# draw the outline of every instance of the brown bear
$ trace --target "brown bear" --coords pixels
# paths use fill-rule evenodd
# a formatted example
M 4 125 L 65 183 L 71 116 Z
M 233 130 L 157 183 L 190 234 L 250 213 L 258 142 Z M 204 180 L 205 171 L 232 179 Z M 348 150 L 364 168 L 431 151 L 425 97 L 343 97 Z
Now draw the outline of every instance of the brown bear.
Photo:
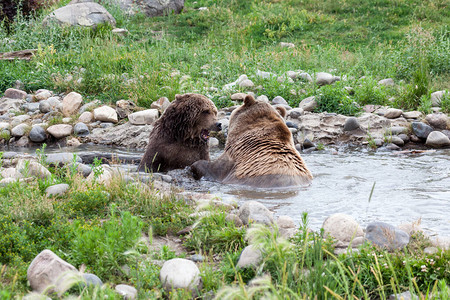
M 211 162 L 204 160 L 196 162 L 190 167 L 195 179 L 205 178 L 222 182 L 246 185 L 257 187 L 282 187 L 303 185 L 309 183 L 313 177 L 294 146 L 292 135 L 283 119 L 286 115 L 286 111 L 283 107 L 275 109 L 270 104 L 255 100 L 251 95 L 247 95 L 242 106 L 234 110 L 230 117 L 228 136 L 224 153 L 216 160 Z
M 209 149 L 208 144 L 209 134 L 211 130 L 220 131 L 220 123 L 216 123 L 217 115 L 217 109 L 212 101 L 205 96 L 191 93 L 192 94 L 176 95 L 175 100 L 170 104 L 161 117 L 155 122 L 154 127 L 150 135 L 147 148 L 138 168 L 139 171 L 156 172 L 162 172 L 186 167 L 199 160 L 209 160 Z

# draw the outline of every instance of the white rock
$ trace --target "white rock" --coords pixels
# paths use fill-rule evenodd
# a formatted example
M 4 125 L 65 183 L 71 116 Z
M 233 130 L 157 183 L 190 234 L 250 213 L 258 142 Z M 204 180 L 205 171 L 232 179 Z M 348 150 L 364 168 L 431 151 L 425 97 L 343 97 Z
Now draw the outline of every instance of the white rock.
M 122 28 L 114 28 L 112 31 L 112 33 L 120 36 L 127 36 L 129 33 L 130 32 L 126 29 Z
M 85 3 L 79 3 L 67 5 L 57 9 L 51 13 L 44 19 L 43 23 L 48 24 L 49 22 L 56 21 L 56 23 L 69 25 L 72 26 L 76 26 L 93 27 L 99 24 L 104 23 L 108 23 L 115 27 L 116 21 L 108 11 L 104 7 L 97 3 L 91 2 L 87 2 Z
M 432 107 L 440 107 L 442 98 L 446 92 L 447 94 L 450 92 L 442 90 L 444 91 L 437 91 L 432 93 L 431 96 Z M 448 96 L 450 96 L 449 94 Z
M 214 137 L 210 137 L 208 140 L 208 144 L 210 148 L 214 148 L 219 146 L 219 144 L 220 144 L 218 139 Z
M 20 172 L 23 176 L 28 177 L 32 176 L 33 177 L 37 177 L 43 179 L 50 178 L 51 174 L 48 169 L 47 170 L 44 166 L 37 162 L 23 159 L 19 159 L 16 166 L 17 171 Z
M 4 129 L 10 129 L 10 123 L 6 122 L 0 122 L 0 131 Z
M 50 250 L 43 250 L 31 263 L 27 271 L 27 278 L 33 291 L 41 293 L 45 291 L 49 286 L 53 285 L 55 287 L 49 291 L 64 292 L 64 281 L 78 274 L 78 272 L 76 268 L 63 260 Z
M 386 79 L 385 79 L 378 81 L 378 85 L 389 86 L 394 86 L 395 84 L 393 79 L 392 78 L 388 78 Z
M 269 100 L 267 96 L 265 95 L 261 95 L 256 98 L 257 101 L 261 101 L 267 103 L 269 103 Z
M 14 127 L 31 119 L 32 118 L 28 115 L 21 115 L 14 117 L 11 122 L 11 127 Z
M 314 110 L 318 105 L 317 101 L 315 97 L 316 96 L 312 96 L 304 99 L 300 102 L 299 107 L 300 108 L 304 111 L 314 111 Z
M 264 79 L 268 79 L 271 78 L 276 77 L 276 74 L 269 72 L 268 72 L 257 70 L 256 75 L 256 76 Z
M 428 136 L 426 140 L 426 145 L 431 147 L 436 148 L 446 147 L 450 146 L 450 140 L 448 136 L 447 136 L 443 133 L 439 131 L 432 131 Z
M 80 94 L 75 92 L 71 92 L 63 98 L 62 105 L 62 112 L 64 116 L 68 117 L 77 112 L 78 110 L 81 106 L 83 100 L 81 95 Z
M 402 114 L 405 119 L 420 119 L 418 118 L 422 117 L 422 113 L 419 111 L 411 111 L 407 112 L 403 112 L 403 114 Z
M 47 128 L 47 132 L 57 139 L 63 138 L 68 136 L 72 133 L 73 127 L 72 125 L 66 124 L 56 124 L 58 125 L 53 125 Z
M 122 284 L 116 285 L 115 290 L 115 291 L 121 295 L 124 299 L 131 300 L 137 299 L 137 292 L 136 288 L 133 287 L 128 285 Z
M 92 122 L 94 118 L 93 114 L 90 112 L 86 111 L 82 113 L 78 119 L 79 122 L 83 122 L 83 123 L 87 124 Z
M 40 90 L 36 93 L 35 98 L 38 101 L 45 100 L 51 97 L 52 96 L 52 92 L 48 90 L 42 89 L 44 90 Z
M 45 190 L 47 197 L 61 195 L 65 193 L 66 193 L 69 188 L 69 186 L 70 185 L 62 183 L 64 184 L 59 184 L 50 186 Z
M 325 220 L 322 226 L 324 230 L 324 232 L 339 241 L 346 243 L 350 242 L 353 239 L 357 237 L 362 237 L 364 234 L 362 229 L 359 224 L 355 221 L 353 217 L 341 213 L 337 213 L 332 215 Z
M 248 79 L 241 81 L 238 85 L 243 88 L 253 88 L 255 86 L 253 82 L 249 79 Z
M 236 101 L 236 100 L 241 101 L 243 101 L 247 95 L 246 93 L 235 93 L 231 95 L 231 100 Z
M 248 245 L 250 246 L 245 247 L 243 251 L 242 251 L 238 262 L 236 266 L 240 268 L 253 267 L 257 267 L 260 263 L 262 259 L 262 255 L 260 250 L 256 249 L 253 245 Z
M 148 110 L 139 111 L 128 115 L 129 122 L 134 125 L 150 125 L 154 123 L 157 119 L 160 112 L 156 109 L 146 109 Z
M 0 174 L 2 178 L 9 178 L 18 179 L 23 178 L 23 176 L 16 168 L 10 167 L 12 168 L 6 168 L 1 171 Z
M 20 124 L 11 129 L 11 136 L 17 137 L 21 137 L 31 130 L 31 128 L 29 125 L 25 124 Z
M 177 258 L 166 261 L 160 271 L 160 279 L 163 286 L 166 290 L 176 289 L 178 288 L 187 289 L 193 291 L 198 289 L 201 281 L 200 272 L 198 268 L 195 263 L 190 260 L 180 258 Z
M 295 48 L 295 44 L 292 43 L 280 42 L 280 47 L 291 48 Z
M 94 110 L 94 119 L 98 121 L 106 122 L 110 122 L 117 123 L 118 121 L 118 116 L 116 110 L 108 106 L 103 106 L 95 109 Z
M 401 116 L 403 112 L 401 109 L 391 108 L 390 108 L 385 111 L 384 117 L 389 119 L 393 119 L 397 118 Z
M 327 85 L 331 84 L 336 81 L 336 77 L 329 73 L 323 72 L 320 72 L 316 73 L 316 84 L 321 85 Z

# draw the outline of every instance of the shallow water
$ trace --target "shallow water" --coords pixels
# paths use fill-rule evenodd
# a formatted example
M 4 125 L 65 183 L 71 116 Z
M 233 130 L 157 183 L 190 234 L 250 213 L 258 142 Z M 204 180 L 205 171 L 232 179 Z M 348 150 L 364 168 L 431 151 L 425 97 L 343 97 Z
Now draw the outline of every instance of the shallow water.
M 186 170 L 178 170 L 169 172 L 179 185 L 188 190 L 218 194 L 226 201 L 235 200 L 239 202 L 254 200 L 259 201 L 275 212 L 276 216 L 287 215 L 293 218 L 296 224 L 300 224 L 302 212 L 308 212 L 310 226 L 316 230 L 320 228 L 325 218 L 335 213 L 345 213 L 353 216 L 363 227 L 373 221 L 381 221 L 396 225 L 415 221 L 421 219 L 422 228 L 432 234 L 450 236 L 450 150 L 441 150 L 419 154 L 398 154 L 391 152 L 368 152 L 364 150 L 354 150 L 343 149 L 339 150 L 305 153 L 302 156 L 315 178 L 310 186 L 291 189 L 256 189 L 234 185 L 225 185 L 205 180 L 194 181 Z M 93 151 L 115 153 L 124 156 L 142 155 L 143 151 L 132 151 L 92 145 L 77 148 L 77 152 Z M 73 151 L 73 149 L 47 149 L 46 153 Z M 221 151 L 212 152 L 212 158 L 217 157 Z M 124 166 L 128 170 L 136 168 L 133 166 Z M 373 196 L 368 201 L 374 184 Z M 31 154 L 35 150 L 27 149 Z
M 363 227 L 373 221 L 381 221 L 396 225 L 415 221 L 421 219 L 421 227 L 430 233 L 450 236 L 450 150 L 442 150 L 420 154 L 395 154 L 391 152 L 376 153 L 345 150 L 347 151 L 317 152 L 302 155 L 308 167 L 312 172 L 315 178 L 310 186 L 288 190 L 276 190 L 254 189 L 232 185 L 223 185 L 203 180 L 197 185 L 187 180 L 180 184 L 198 191 L 218 193 L 226 200 L 234 199 L 238 201 L 257 200 L 264 204 L 278 215 L 287 215 L 293 218 L 296 224 L 300 224 L 302 212 L 308 212 L 310 226 L 314 229 L 319 229 L 326 217 L 338 212 L 352 215 Z M 373 195 L 369 198 L 374 184 Z

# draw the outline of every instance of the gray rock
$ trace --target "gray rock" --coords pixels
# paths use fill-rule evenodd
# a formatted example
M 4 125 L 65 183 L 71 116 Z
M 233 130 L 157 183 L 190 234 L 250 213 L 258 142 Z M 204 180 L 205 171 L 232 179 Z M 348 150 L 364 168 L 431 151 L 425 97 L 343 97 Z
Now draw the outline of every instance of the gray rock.
M 426 139 L 428 136 L 433 130 L 434 129 L 430 126 L 422 122 L 412 122 L 412 125 L 411 123 L 413 133 L 418 137 L 422 139 Z
M 422 115 L 423 114 L 419 111 L 412 111 L 408 112 L 403 112 L 403 117 L 406 119 L 419 119 Z
M 19 115 L 15 117 L 14 117 L 11 122 L 11 127 L 14 127 L 31 119 L 32 118 L 28 115 Z
M 87 177 L 91 174 L 92 170 L 92 168 L 88 165 L 81 163 L 75 163 L 75 167 L 78 172 L 79 173 L 84 177 L 86 178 Z M 73 163 L 69 163 L 68 166 L 71 167 L 73 166 Z
M 199 254 L 196 254 L 192 255 L 188 258 L 194 262 L 201 262 L 205 261 L 205 257 Z
M 441 132 L 437 131 L 432 131 L 428 136 L 426 140 L 426 145 L 435 148 L 439 148 L 446 147 L 450 146 L 450 138 Z
M 184 0 L 167 0 L 163 1 L 159 0 L 137 0 L 136 3 L 141 11 L 145 13 L 149 17 L 153 17 L 167 15 L 174 13 L 177 14 L 181 13 L 184 6 Z M 122 0 L 121 3 L 126 3 L 125 5 L 128 10 L 132 9 L 133 1 Z
M 160 271 L 160 280 L 164 288 L 169 291 L 176 288 L 187 289 L 193 291 L 199 289 L 201 281 L 200 272 L 198 268 L 195 263 L 190 260 L 180 258 L 177 258 L 166 261 Z
M 46 162 L 51 165 L 60 166 L 66 165 L 74 162 L 74 155 L 75 157 L 75 162 L 77 163 L 81 163 L 82 159 L 77 155 L 73 153 L 63 152 L 59 153 L 55 153 L 47 154 L 46 157 Z
M 432 107 L 440 107 L 442 98 L 444 97 L 445 93 L 450 93 L 447 91 L 441 90 L 443 91 L 437 91 L 432 93 L 431 96 Z
M 79 113 L 82 114 L 87 111 L 91 110 L 92 109 L 100 104 L 100 102 L 99 100 L 95 100 L 93 101 L 85 104 L 79 109 Z
M 306 73 L 307 72 L 303 72 L 299 74 L 298 77 L 304 81 L 309 82 L 313 82 L 313 80 L 310 74 Z
M 239 209 L 238 216 L 242 221 L 245 226 L 251 222 L 269 225 L 273 223 L 273 214 L 262 204 L 256 201 L 246 201 Z
M 32 112 L 39 111 L 40 103 L 36 102 L 32 102 L 34 103 L 27 103 L 23 105 L 24 110 L 28 112 Z
M 243 101 L 247 95 L 246 93 L 235 93 L 231 95 L 230 99 L 234 101 Z
M 66 124 L 56 124 L 58 125 L 53 125 L 47 128 L 47 132 L 57 139 L 60 139 L 68 136 L 71 135 L 73 129 L 72 125 Z
M 377 147 L 381 147 L 384 143 L 383 139 L 382 139 L 376 138 L 378 139 L 374 139 L 374 142 Z
M 387 87 L 395 86 L 395 83 L 393 79 L 392 78 L 389 78 L 385 79 L 378 81 L 378 85 L 389 86 Z
M 108 11 L 104 7 L 97 3 L 91 2 L 81 3 L 67 5 L 63 7 L 57 9 L 51 13 L 44 19 L 43 23 L 47 24 L 51 22 L 55 22 L 58 24 L 64 24 L 72 26 L 94 27 L 100 24 L 108 23 L 114 27 L 116 25 L 116 21 Z
M 388 150 L 393 151 L 397 151 L 401 150 L 401 148 L 395 144 L 393 143 L 391 143 L 387 145 L 386 148 Z
M 449 123 L 449 119 L 447 115 L 443 113 L 433 113 L 435 114 L 431 114 L 427 115 L 425 119 L 429 124 L 431 126 L 434 128 L 439 129 L 447 129 Z
M 350 117 L 346 119 L 344 126 L 344 131 L 350 131 L 361 128 L 360 127 L 360 125 L 356 117 Z
M 226 221 L 231 222 L 233 222 L 234 223 L 236 227 L 240 227 L 243 226 L 243 223 L 241 219 L 235 214 L 234 214 L 231 213 L 226 216 Z
M 208 144 L 210 148 L 214 148 L 219 146 L 220 143 L 218 139 L 214 137 L 210 137 L 208 140 Z
M 427 254 L 435 254 L 440 251 L 439 250 L 437 247 L 436 247 L 427 247 L 424 249 L 424 253 Z
M 256 98 L 257 101 L 261 101 L 267 103 L 269 103 L 269 100 L 267 96 L 265 95 L 261 95 Z
M 255 86 L 253 82 L 249 79 L 246 79 L 242 81 L 237 84 L 242 88 L 253 88 Z
M 131 148 L 144 148 L 147 146 L 148 140 L 149 135 L 153 127 L 150 125 L 137 126 L 127 122 L 125 124 L 105 129 L 94 129 L 89 136 L 86 137 L 86 142 L 91 142 L 99 144 L 117 146 Z
M 288 112 L 288 117 L 294 119 L 298 119 L 304 114 L 304 110 L 301 108 L 294 108 Z
M 36 126 L 33 126 L 29 134 L 29 138 L 32 142 L 39 143 L 43 142 L 47 139 L 47 135 L 45 129 L 38 125 L 34 125 Z
M 408 129 L 406 127 L 398 126 L 394 126 L 386 130 L 386 134 L 390 134 L 395 135 L 403 134 L 408 132 Z
M 269 72 L 268 72 L 257 70 L 256 74 L 255 74 L 256 76 L 264 79 L 268 79 L 277 77 L 277 75 L 273 73 Z
M 30 126 L 26 124 L 20 124 L 11 129 L 11 136 L 16 137 L 21 137 L 25 135 L 30 130 Z
M 277 96 L 272 100 L 272 104 L 274 105 L 279 104 L 285 105 L 289 105 L 287 101 L 282 97 L 281 96 Z
M 27 278 L 30 284 L 31 290 L 41 293 L 45 291 L 49 293 L 53 291 L 60 292 L 64 292 L 64 282 L 78 273 L 76 268 L 63 260 L 50 250 L 46 249 L 33 259 L 27 271 Z M 54 287 L 47 290 L 45 289 L 53 285 Z
M 333 83 L 336 81 L 340 81 L 340 78 L 329 73 L 323 72 L 319 72 L 317 73 L 316 74 L 316 84 L 321 85 L 328 85 Z
M 23 136 L 18 139 L 16 138 L 15 137 L 14 146 L 19 147 L 29 147 L 30 145 L 30 144 L 29 140 L 27 136 Z
M 281 42 L 279 43 L 280 47 L 287 48 L 295 48 L 295 44 L 293 43 Z
M 83 100 L 81 95 L 80 94 L 75 92 L 71 92 L 63 98 L 62 103 L 62 112 L 65 117 L 69 117 L 77 112 L 81 105 Z
M 297 232 L 297 229 L 295 224 L 292 218 L 288 216 L 279 216 L 277 220 L 277 225 L 281 236 L 287 239 L 294 237 Z
M 83 137 L 89 135 L 90 132 L 88 126 L 85 124 L 81 122 L 78 122 L 74 127 L 74 134 L 77 136 Z
M 123 28 L 114 28 L 111 32 L 116 35 L 121 36 L 126 36 L 130 33 L 129 32 L 127 29 Z
M 303 149 L 307 149 L 312 148 L 316 146 L 310 139 L 307 138 L 306 137 L 302 143 L 302 145 Z
M 393 119 L 397 118 L 401 116 L 403 112 L 402 110 L 393 108 L 390 108 L 385 111 L 384 117 L 389 119 Z
M 419 297 L 413 295 L 410 291 L 408 291 L 398 294 L 394 294 L 390 295 L 389 300 L 419 300 Z
M 34 96 L 37 101 L 44 100 L 45 100 L 52 96 L 52 92 L 48 90 L 44 89 L 41 89 L 36 92 L 35 96 Z
M 32 176 L 33 177 L 37 177 L 43 179 L 49 178 L 52 174 L 46 168 L 39 163 L 35 161 L 32 161 L 24 159 L 19 159 L 17 164 L 16 167 L 17 170 L 26 177 Z
M 405 143 L 403 139 L 397 136 L 392 136 L 391 140 L 391 144 L 392 143 L 396 145 L 401 147 L 404 146 L 404 142 Z
M 53 185 L 48 187 L 45 192 L 46 192 L 47 197 L 56 196 L 62 195 L 62 194 L 66 193 L 69 188 L 69 185 L 67 184 L 56 184 L 58 185 Z
M 374 222 L 367 225 L 365 239 L 382 248 L 386 248 L 387 250 L 392 251 L 404 248 L 409 242 L 409 235 L 405 232 L 389 224 L 382 222 Z
M 61 102 L 59 97 L 50 97 L 49 99 L 43 100 L 39 102 L 39 110 L 43 113 L 48 113 L 53 111 L 57 111 L 61 110 L 62 106 Z
M 4 114 L 11 111 L 19 111 L 22 106 L 22 105 L 26 103 L 26 101 L 21 99 L 12 99 L 4 97 L 2 98 L 0 98 L 0 114 Z
M 303 109 L 303 111 L 314 111 L 314 110 L 318 105 L 317 101 L 315 96 L 310 96 L 312 97 L 308 97 L 302 100 L 299 105 L 299 108 Z
M 134 125 L 151 125 L 157 120 L 159 113 L 157 109 L 148 109 L 142 111 L 136 112 L 128 115 L 129 122 Z
M 88 273 L 83 273 L 83 277 L 85 282 L 87 286 L 99 286 L 99 287 L 103 285 L 103 283 L 99 277 L 94 274 Z
M 128 285 L 122 284 L 118 284 L 120 285 L 116 285 L 115 290 L 117 293 L 121 295 L 124 299 L 131 300 L 137 299 L 137 295 L 138 293 L 136 289 L 136 288 L 133 287 Z
M 402 139 L 404 143 L 408 143 L 410 139 L 409 139 L 408 135 L 404 134 L 399 134 L 398 137 Z
M 103 122 L 98 125 L 102 128 L 113 128 L 114 126 L 114 124 L 110 122 Z
M 290 121 L 288 121 L 287 120 L 286 125 L 288 128 L 293 128 L 298 129 L 298 125 Z
M 4 92 L 4 96 L 5 98 L 16 99 L 24 100 L 27 96 L 27 93 L 21 90 L 16 89 L 12 88 L 9 88 Z
M 324 233 L 336 239 L 337 240 L 347 244 L 351 242 L 355 238 L 364 236 L 363 230 L 353 217 L 342 213 L 338 213 L 330 216 L 325 220 L 322 226 Z
M 236 266 L 240 268 L 254 267 L 258 267 L 262 259 L 262 255 L 260 250 L 256 249 L 253 245 L 248 245 L 250 246 L 245 247 L 243 251 L 241 253 L 238 262 Z
M 116 110 L 108 106 L 103 106 L 98 108 L 94 109 L 94 118 L 96 121 L 107 122 L 117 123 L 118 121 L 118 116 Z

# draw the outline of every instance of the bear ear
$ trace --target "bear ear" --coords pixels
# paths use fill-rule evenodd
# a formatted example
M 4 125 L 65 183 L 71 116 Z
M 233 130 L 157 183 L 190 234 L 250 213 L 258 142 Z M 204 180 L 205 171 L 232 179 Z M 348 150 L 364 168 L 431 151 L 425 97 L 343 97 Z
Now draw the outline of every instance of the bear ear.
M 254 104 L 255 102 L 256 104 L 256 102 L 253 96 L 249 95 L 246 95 L 245 99 L 244 100 L 244 105 L 246 106 L 250 106 Z
M 183 96 L 185 95 L 176 94 L 175 96 L 175 100 L 181 101 L 179 100 L 183 99 Z
M 287 112 L 285 108 L 281 106 L 276 106 L 275 108 L 277 111 L 282 117 L 282 118 L 286 118 Z

